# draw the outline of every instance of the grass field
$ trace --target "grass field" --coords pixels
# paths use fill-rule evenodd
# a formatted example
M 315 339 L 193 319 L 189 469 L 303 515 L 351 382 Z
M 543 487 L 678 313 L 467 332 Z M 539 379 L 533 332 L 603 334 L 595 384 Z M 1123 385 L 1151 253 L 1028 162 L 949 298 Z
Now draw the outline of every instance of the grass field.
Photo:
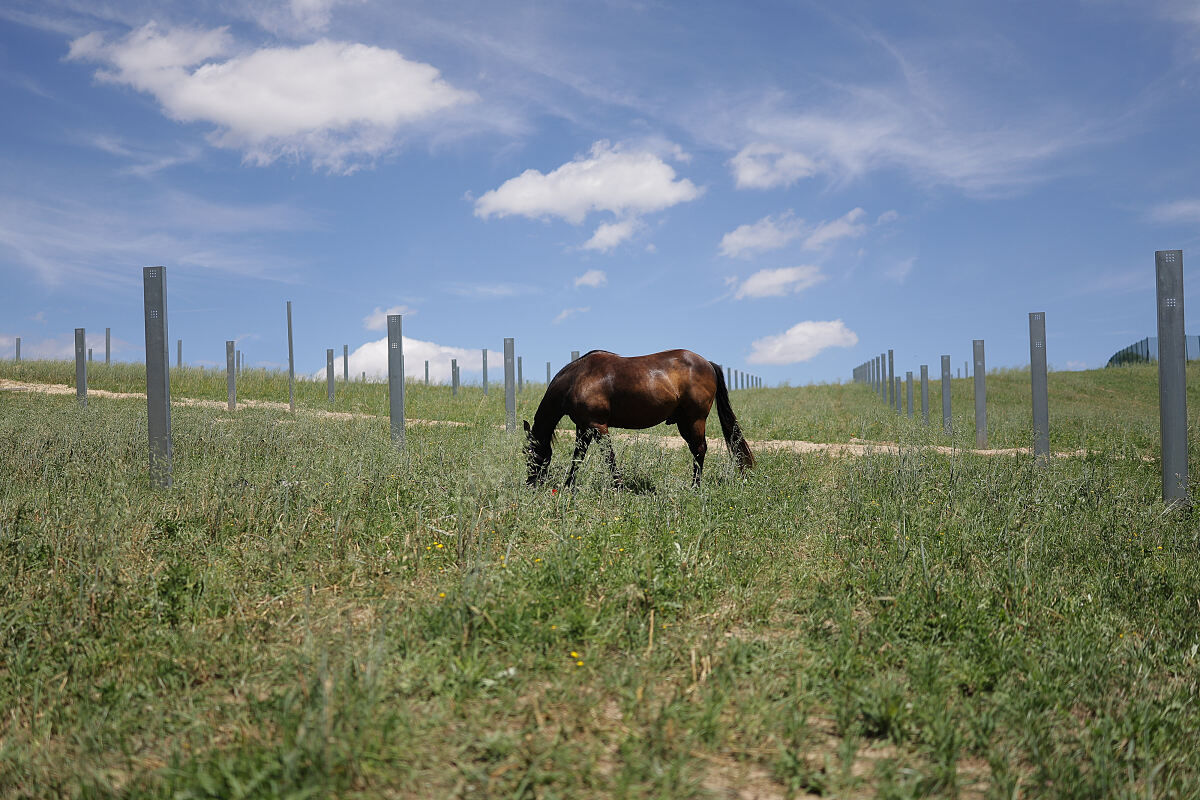
M 1096 452 L 1038 467 L 1031 459 L 882 449 L 861 459 L 760 452 L 758 468 L 739 478 L 723 452 L 710 451 L 702 490 L 691 491 L 687 452 L 661 449 L 650 434 L 615 444 L 630 490 L 611 491 L 602 458 L 589 458 L 577 492 L 526 489 L 518 441 L 502 433 L 502 395 L 468 387 L 453 401 L 444 387 L 409 387 L 409 417 L 468 421 L 464 427 L 410 427 L 404 456 L 389 447 L 386 417 L 338 419 L 268 410 L 174 407 L 175 489 L 154 493 L 146 483 L 145 401 L 94 398 L 81 410 L 72 397 L 0 392 L 0 795 L 8 797 L 995 797 L 1200 797 L 1200 539 L 1192 512 L 1163 515 L 1156 453 L 1157 409 L 1154 367 L 1051 375 L 1052 446 Z M 940 434 L 887 411 L 864 385 L 738 391 L 732 400 L 750 438 L 945 442 Z M 1028 445 L 1028 378 L 1017 372 L 989 375 L 992 445 Z M 223 375 L 188 369 L 173 377 L 172 396 L 224 399 Z M 70 384 L 71 364 L 4 362 L 0 378 Z M 383 414 L 384 386 L 342 385 L 335 409 Z M 143 391 L 136 367 L 92 365 L 91 387 Z M 287 401 L 286 378 L 250 372 L 239 385 L 242 396 Z M 954 382 L 956 444 L 973 444 L 969 383 Z M 299 383 L 300 406 L 326 410 L 323 384 Z M 552 474 L 560 484 L 571 440 L 557 442 Z M 531 417 L 538 391 L 522 394 L 522 417 Z

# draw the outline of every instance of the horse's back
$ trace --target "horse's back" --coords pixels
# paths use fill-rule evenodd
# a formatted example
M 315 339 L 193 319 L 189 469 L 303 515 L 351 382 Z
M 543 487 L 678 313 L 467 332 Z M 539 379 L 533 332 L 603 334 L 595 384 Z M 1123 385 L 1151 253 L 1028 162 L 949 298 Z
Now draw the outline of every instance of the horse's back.
M 571 383 L 569 392 L 570 402 L 567 411 L 578 424 L 586 416 L 616 427 L 647 428 L 667 420 L 675 421 L 684 417 L 707 416 L 716 392 L 714 369 L 706 359 L 689 350 L 674 349 L 641 356 L 625 357 L 606 351 L 591 351 L 570 365 L 569 375 L 564 375 Z

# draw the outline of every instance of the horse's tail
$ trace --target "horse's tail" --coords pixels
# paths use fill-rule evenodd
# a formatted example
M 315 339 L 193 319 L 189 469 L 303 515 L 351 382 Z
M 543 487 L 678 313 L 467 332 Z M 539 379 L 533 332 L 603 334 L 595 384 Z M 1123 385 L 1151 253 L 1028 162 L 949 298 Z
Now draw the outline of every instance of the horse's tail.
M 717 385 L 716 400 L 718 415 L 724 438 L 737 466 L 743 470 L 754 466 L 755 460 L 745 440 L 731 405 L 722 366 L 710 361 L 710 366 L 715 370 Z

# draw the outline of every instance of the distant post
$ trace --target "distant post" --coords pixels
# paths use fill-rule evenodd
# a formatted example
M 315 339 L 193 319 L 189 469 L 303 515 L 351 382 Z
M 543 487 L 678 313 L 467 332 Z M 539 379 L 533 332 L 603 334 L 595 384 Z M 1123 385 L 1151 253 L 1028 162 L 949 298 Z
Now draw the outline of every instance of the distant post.
M 896 403 L 895 388 L 894 361 L 894 351 L 890 349 L 887 352 L 887 368 L 889 395 L 887 399 L 890 405 Z
M 289 400 L 289 409 L 293 414 L 295 410 L 294 387 L 294 353 L 293 336 L 292 313 L 292 302 L 288 300 L 286 304 L 287 316 L 288 352 Z
M 177 339 L 177 368 L 182 367 L 182 339 Z
M 328 401 L 331 405 L 334 403 L 335 393 L 334 366 L 334 350 L 331 348 L 327 348 L 327 387 Z
M 165 279 L 165 268 L 161 266 L 143 268 L 144 285 L 145 339 L 148 417 L 149 465 L 151 485 L 160 488 L 169 488 L 172 484 L 172 466 L 173 456 L 170 409 L 169 352 Z
M 987 442 L 986 393 L 986 374 L 984 340 L 973 340 L 974 378 L 976 449 L 986 448 Z
M 914 419 L 914 394 L 913 375 L 912 371 L 906 371 L 906 391 L 907 415 L 910 419 Z
M 579 351 L 572 351 L 571 354 L 571 360 L 572 362 L 579 359 Z
M 394 446 L 402 452 L 405 448 L 405 385 L 403 369 L 402 315 L 387 315 L 388 343 L 388 375 L 391 439 Z
M 236 407 L 236 357 L 235 342 L 227 339 L 226 344 L 227 378 L 227 409 L 231 412 L 235 411 Z
M 1049 458 L 1049 440 L 1047 354 L 1044 312 L 1030 312 L 1029 317 L 1032 411 L 1034 433 L 1033 452 L 1035 458 L 1043 461 Z
M 484 396 L 488 396 L 488 385 L 487 362 L 487 348 L 482 348 L 482 383 Z
M 1188 466 L 1186 400 L 1186 355 L 1184 334 L 1183 250 L 1155 251 L 1157 301 L 1158 363 L 1160 394 L 1160 424 L 1163 500 L 1169 504 L 1180 505 L 1188 503 Z
M 506 432 L 512 434 L 516 432 L 515 385 L 515 371 L 514 338 L 504 338 L 505 407 L 506 413 Z
M 430 381 L 429 370 L 429 361 L 425 359 L 424 366 L 424 382 L 427 387 Z
M 518 356 L 517 359 L 517 392 L 523 393 L 524 384 L 523 375 L 523 362 L 522 357 Z
M 111 328 L 106 326 L 105 333 L 105 361 L 106 365 L 111 364 Z
M 551 362 L 547 361 L 546 364 L 546 381 L 547 387 L 551 381 Z
M 240 349 L 235 351 L 235 374 L 240 376 L 241 370 L 241 353 Z
M 922 421 L 926 426 L 929 422 L 929 396 L 928 373 L 928 365 L 920 365 L 921 395 L 921 405 Z
M 21 354 L 20 350 L 21 346 L 21 337 L 15 337 L 15 361 L 20 363 L 21 359 Z
M 900 376 L 895 376 L 893 379 L 892 391 L 894 399 L 894 408 L 897 413 L 902 413 L 902 397 L 901 380 Z
M 343 344 L 343 381 L 349 383 L 348 374 L 348 344 Z
M 457 396 L 459 383 L 458 376 L 458 368 L 456 359 L 451 359 L 451 378 L 452 396 Z
M 87 407 L 87 378 L 85 328 L 75 328 L 75 343 L 77 399 L 81 407 Z
M 87 351 L 87 361 L 90 362 L 93 360 L 93 355 L 92 348 L 88 348 Z
M 951 376 L 950 355 L 941 355 L 941 382 L 943 427 L 945 434 L 952 435 L 951 410 Z

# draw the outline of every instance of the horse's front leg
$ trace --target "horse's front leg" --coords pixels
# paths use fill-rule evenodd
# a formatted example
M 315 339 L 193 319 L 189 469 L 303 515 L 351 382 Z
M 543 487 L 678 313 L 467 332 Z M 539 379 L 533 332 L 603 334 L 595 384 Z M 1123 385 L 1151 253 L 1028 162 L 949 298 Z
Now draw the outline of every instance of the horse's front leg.
M 572 487 L 576 471 L 583 461 L 589 444 L 596 435 L 596 431 L 591 428 L 577 427 L 577 434 L 576 445 L 572 458 L 572 462 L 565 480 L 565 486 Z

